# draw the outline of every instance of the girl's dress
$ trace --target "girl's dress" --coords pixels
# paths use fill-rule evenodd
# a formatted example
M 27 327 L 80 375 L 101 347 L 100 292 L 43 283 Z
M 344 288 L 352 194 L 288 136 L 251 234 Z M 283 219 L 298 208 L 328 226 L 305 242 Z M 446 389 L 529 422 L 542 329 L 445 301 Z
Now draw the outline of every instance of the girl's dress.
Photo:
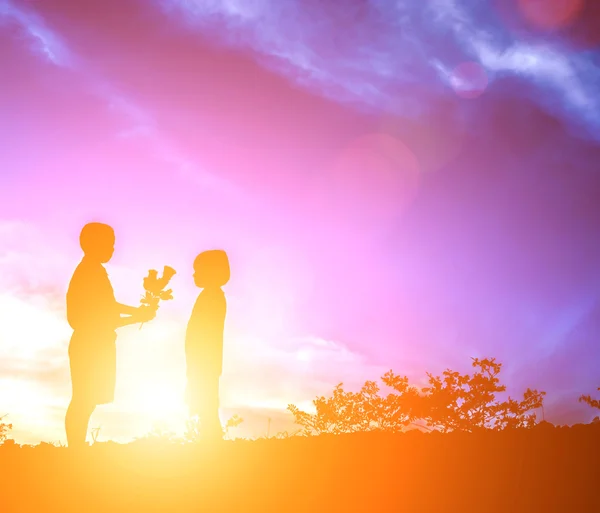
M 208 424 L 215 428 L 218 421 L 219 397 L 219 379 L 222 373 L 223 357 L 223 335 L 226 310 L 226 301 L 224 293 L 220 288 L 203 289 L 198 298 L 193 309 L 187 328 L 185 344 L 187 375 L 186 400 L 192 415 L 199 415 Z

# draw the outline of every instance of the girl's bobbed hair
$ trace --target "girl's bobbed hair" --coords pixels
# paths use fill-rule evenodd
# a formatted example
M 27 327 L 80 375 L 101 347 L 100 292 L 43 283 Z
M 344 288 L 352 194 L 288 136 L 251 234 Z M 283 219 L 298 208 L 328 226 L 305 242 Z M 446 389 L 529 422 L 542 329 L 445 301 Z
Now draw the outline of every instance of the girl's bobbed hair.
M 224 250 L 215 249 L 202 252 L 197 256 L 194 262 L 194 268 L 197 274 L 197 281 L 199 285 L 203 287 L 207 286 L 216 286 L 220 287 L 225 285 L 230 280 L 230 268 L 228 256 Z

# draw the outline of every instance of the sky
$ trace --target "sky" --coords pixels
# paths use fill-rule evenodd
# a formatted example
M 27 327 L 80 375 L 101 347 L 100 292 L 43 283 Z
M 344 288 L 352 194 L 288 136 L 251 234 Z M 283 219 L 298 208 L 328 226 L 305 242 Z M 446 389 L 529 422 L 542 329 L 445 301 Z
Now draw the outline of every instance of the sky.
M 81 255 L 77 235 L 87 221 L 103 221 L 116 228 L 116 254 L 107 267 L 118 301 L 137 305 L 147 271 L 169 265 L 179 271 L 172 283 L 175 301 L 164 303 L 152 324 L 119 330 L 116 400 L 94 412 L 90 427 L 101 427 L 100 438 L 127 441 L 145 434 L 156 423 L 180 433 L 185 419 L 184 329 L 197 293 L 192 281 L 192 259 L 203 249 L 224 248 L 230 257 L 233 278 L 225 288 L 228 302 L 221 398 L 223 420 L 235 413 L 246 419 L 234 434 L 252 437 L 294 428 L 285 409 L 290 402 L 308 410 L 314 397 L 329 394 L 338 382 L 353 390 L 391 369 L 422 385 L 427 372 L 440 373 L 446 368 L 470 372 L 470 357 L 497 357 L 510 394 L 517 397 L 528 387 L 546 391 L 545 419 L 562 424 L 590 421 L 594 413 L 576 399 L 600 387 L 600 95 L 600 6 L 590 0 L 422 0 L 349 0 L 341 3 L 310 0 L 0 0 L 0 409 L 14 425 L 13 437 L 22 443 L 65 441 L 63 421 L 70 394 L 67 348 L 71 332 L 65 318 L 65 292 Z

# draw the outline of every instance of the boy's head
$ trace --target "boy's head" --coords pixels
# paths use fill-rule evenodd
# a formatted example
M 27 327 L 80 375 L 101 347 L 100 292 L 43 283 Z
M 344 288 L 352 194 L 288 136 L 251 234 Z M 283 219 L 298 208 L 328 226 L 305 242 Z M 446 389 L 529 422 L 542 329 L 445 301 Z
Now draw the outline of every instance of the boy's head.
M 115 238 L 115 234 L 113 228 L 108 225 L 101 223 L 88 223 L 83 228 L 80 235 L 80 245 L 85 255 L 90 258 L 101 263 L 107 263 L 112 257 L 114 252 Z
M 230 268 L 227 254 L 222 250 L 209 250 L 201 253 L 197 256 L 194 262 L 194 282 L 199 288 L 216 287 L 222 287 L 230 280 Z

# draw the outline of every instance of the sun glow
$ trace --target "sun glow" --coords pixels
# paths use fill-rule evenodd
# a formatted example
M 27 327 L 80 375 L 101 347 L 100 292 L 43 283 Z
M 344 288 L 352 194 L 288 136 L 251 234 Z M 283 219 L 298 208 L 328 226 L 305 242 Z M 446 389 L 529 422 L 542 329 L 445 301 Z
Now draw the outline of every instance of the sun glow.
M 11 416 L 27 414 L 31 412 L 32 416 L 45 402 L 47 398 L 42 387 L 34 383 L 22 380 L 10 379 L 0 380 L 0 388 L 9 391 L 3 398 L 0 416 L 8 412 Z
M 170 423 L 175 418 L 184 419 L 188 410 L 184 402 L 185 377 L 184 333 L 175 323 L 162 319 L 157 319 L 139 329 L 135 327 L 124 329 L 118 340 L 118 358 L 116 402 L 123 410 L 141 415 L 153 422 Z
M 9 294 L 0 296 L 0 312 L 2 312 L 2 322 L 0 328 L 0 340 L 3 353 L 7 356 L 14 357 L 35 357 L 38 351 L 56 347 L 65 343 L 70 335 L 70 330 L 65 320 L 59 319 L 58 313 L 52 312 L 47 309 L 35 304 L 33 300 L 24 300 Z
M 195 297 L 181 298 L 182 309 L 172 308 L 170 303 L 160 307 L 156 319 L 141 326 L 128 326 L 118 330 L 117 347 L 117 377 L 114 403 L 97 406 L 90 422 L 89 431 L 99 429 L 98 442 L 112 440 L 125 443 L 153 432 L 169 432 L 181 437 L 185 432 L 189 418 L 185 398 L 186 376 L 185 349 L 185 330 L 190 307 Z M 7 294 L 0 297 L 1 312 L 5 315 L 0 326 L 0 361 L 5 363 L 11 375 L 4 374 L 0 380 L 0 414 L 8 413 L 15 426 L 12 434 L 19 440 L 65 441 L 64 418 L 71 394 L 68 348 L 72 332 L 62 311 L 44 303 L 43 296 L 27 297 Z M 221 384 L 221 419 L 223 426 L 234 412 L 247 420 L 235 433 L 237 437 L 261 431 L 266 410 L 290 416 L 286 411 L 288 404 L 293 403 L 305 411 L 313 411 L 313 390 L 302 391 L 301 380 L 305 380 L 311 366 L 324 359 L 346 361 L 345 352 L 323 340 L 283 340 L 280 326 L 254 324 L 252 329 L 261 335 L 247 335 L 248 326 L 239 324 L 234 317 L 227 326 L 225 334 L 225 364 Z M 122 283 L 117 279 L 114 284 L 117 297 L 125 297 L 132 284 Z M 265 294 L 263 308 L 268 312 L 273 295 Z M 267 383 L 280 382 L 276 390 Z M 232 299 L 231 303 L 233 312 L 236 304 Z M 268 316 L 256 314 L 259 319 Z

